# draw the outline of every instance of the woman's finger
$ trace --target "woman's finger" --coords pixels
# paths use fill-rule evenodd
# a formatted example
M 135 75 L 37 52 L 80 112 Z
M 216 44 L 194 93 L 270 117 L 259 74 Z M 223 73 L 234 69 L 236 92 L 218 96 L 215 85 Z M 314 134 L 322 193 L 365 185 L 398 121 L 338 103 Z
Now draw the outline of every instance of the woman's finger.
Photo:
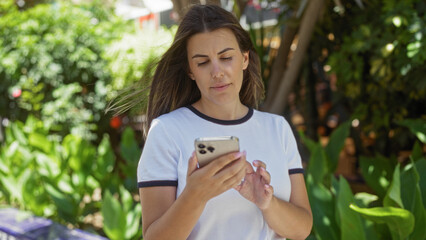
M 260 174 L 263 178 L 267 184 L 269 184 L 271 179 L 270 173 L 268 171 L 267 172 L 265 168 L 261 167 L 260 166 L 259 172 Z
M 189 159 L 188 163 L 188 167 L 187 176 L 189 176 L 197 169 L 198 161 L 194 151 Z
M 214 160 L 206 166 L 202 167 L 205 168 L 206 168 L 207 171 L 209 171 L 211 176 L 213 176 L 217 174 L 223 170 L 225 166 L 226 166 L 231 163 L 240 158 L 244 155 L 245 152 L 233 152 L 235 153 L 230 153 L 222 156 Z
M 264 187 L 265 191 L 267 195 L 268 196 L 274 195 L 273 194 L 274 191 L 272 186 L 268 184 L 265 184 Z
M 264 161 L 258 160 L 254 160 L 253 162 L 253 166 L 257 168 L 262 167 L 266 169 L 266 163 L 262 162 Z

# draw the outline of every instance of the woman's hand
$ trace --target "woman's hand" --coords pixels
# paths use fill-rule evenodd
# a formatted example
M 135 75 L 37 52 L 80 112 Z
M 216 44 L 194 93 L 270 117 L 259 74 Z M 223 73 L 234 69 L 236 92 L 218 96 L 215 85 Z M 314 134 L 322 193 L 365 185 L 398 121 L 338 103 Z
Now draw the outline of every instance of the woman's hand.
M 205 203 L 210 199 L 228 190 L 237 186 L 245 176 L 247 167 L 245 155 L 243 152 L 236 152 L 221 156 L 205 166 L 201 168 L 197 168 L 197 163 L 198 161 L 194 153 L 189 160 L 186 185 L 184 191 L 190 191 L 191 195 L 203 203 Z
M 271 200 L 273 196 L 273 186 L 269 185 L 271 178 L 269 172 L 266 171 L 266 164 L 259 160 L 253 161 L 253 165 L 256 169 L 255 172 L 250 165 L 251 170 L 246 174 L 243 182 L 239 185 L 234 188 L 242 195 L 242 196 L 255 204 L 259 209 L 263 210 L 269 207 Z

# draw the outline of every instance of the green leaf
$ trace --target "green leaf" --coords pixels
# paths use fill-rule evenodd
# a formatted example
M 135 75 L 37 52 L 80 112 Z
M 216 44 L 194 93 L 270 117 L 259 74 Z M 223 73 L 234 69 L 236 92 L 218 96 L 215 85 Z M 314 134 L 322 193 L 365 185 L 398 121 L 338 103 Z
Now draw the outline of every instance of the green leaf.
M 83 172 L 86 174 L 90 174 L 93 170 L 92 166 L 94 165 L 93 161 L 96 156 L 96 149 L 91 144 L 80 137 L 75 135 L 67 135 L 64 139 L 62 145 L 64 149 L 64 159 L 68 159 L 68 163 L 72 170 L 79 172 Z
M 129 127 L 126 127 L 124 131 L 123 130 L 122 138 L 120 146 L 121 154 L 128 164 L 132 164 L 136 167 L 137 164 L 140 157 L 141 151 L 141 150 L 136 141 L 135 138 L 133 130 Z
M 412 133 L 416 135 L 421 142 L 425 144 L 426 142 L 426 120 L 422 119 L 418 118 L 420 119 L 407 119 L 397 122 L 398 124 L 409 128 Z
M 327 154 L 329 172 L 333 172 L 332 173 L 336 170 L 339 158 L 340 153 L 343 148 L 345 143 L 345 139 L 349 136 L 351 124 L 350 120 L 345 122 L 341 124 L 340 124 L 338 128 L 333 131 L 330 137 L 330 139 L 326 147 L 325 148 L 326 156 Z
M 97 160 L 94 167 L 94 171 L 93 173 L 96 178 L 100 181 L 101 181 L 108 178 L 110 173 L 113 171 L 116 159 L 115 160 L 115 155 L 112 149 L 112 147 L 109 141 L 109 138 L 107 134 L 105 134 L 99 146 L 98 147 L 98 153 Z
M 313 217 L 313 230 L 317 239 L 330 240 L 335 240 L 340 239 L 340 233 L 335 218 L 335 202 L 332 193 L 320 182 L 315 182 L 311 174 L 307 174 L 307 188 L 309 199 L 311 206 Z
M 388 226 L 394 240 L 401 239 L 406 239 L 412 231 L 414 227 L 414 216 L 408 211 L 404 209 L 391 207 L 362 208 L 359 208 L 358 206 L 351 204 L 350 208 L 365 218 L 369 220 L 373 221 L 377 223 L 386 223 Z
M 45 153 L 49 153 L 51 151 L 52 145 L 50 141 L 48 141 L 47 137 L 44 135 L 40 134 L 36 132 L 32 132 L 29 134 L 28 141 L 31 146 L 32 146 L 41 150 Z
M 348 240 L 361 240 L 366 239 L 366 237 L 362 221 L 360 216 L 356 213 L 352 211 L 349 207 L 355 200 L 353 196 L 352 192 L 348 183 L 343 177 L 340 177 L 339 188 L 337 195 L 337 205 L 338 213 L 340 217 L 341 224 L 341 239 Z
M 418 172 L 423 174 L 419 174 L 419 183 L 420 191 L 422 196 L 423 206 L 426 206 L 426 174 L 423 173 L 426 173 L 426 159 L 424 158 L 415 162 L 415 165 Z
M 50 196 L 53 200 L 55 204 L 60 217 L 67 221 L 71 223 L 75 223 L 76 221 L 76 217 L 78 213 L 78 205 L 79 203 L 74 202 L 73 198 L 69 195 L 65 194 L 50 184 L 46 184 L 46 190 L 49 194 Z
M 403 201 L 402 203 L 401 196 L 400 175 L 400 169 L 399 164 L 398 164 L 394 171 L 393 178 L 389 188 L 383 202 L 384 207 L 397 207 L 404 208 Z
M 316 142 L 305 136 L 305 134 L 301 131 L 299 131 L 299 134 L 303 143 L 308 149 L 311 154 L 315 151 L 315 149 L 318 145 L 322 145 L 321 144 Z
M 141 229 L 141 205 L 138 203 L 137 203 L 134 208 L 127 212 L 126 219 L 127 226 L 126 229 L 125 238 L 127 239 L 131 239 L 136 236 L 139 232 L 140 227 Z
M 371 187 L 379 197 L 379 198 L 383 199 L 385 196 L 391 180 L 391 174 L 393 173 L 394 169 L 390 160 L 382 156 L 379 155 L 374 158 L 362 156 L 359 158 L 361 171 L 363 177 L 367 183 L 367 185 Z
M 401 197 L 405 207 L 405 209 L 409 210 L 414 216 L 415 220 L 415 224 L 414 229 L 411 235 L 410 234 L 410 239 L 426 239 L 426 211 L 422 201 L 422 198 L 419 183 L 420 177 L 415 165 L 414 162 L 412 162 L 406 166 L 402 172 L 401 177 Z
M 24 203 L 23 197 L 24 187 L 28 181 L 31 175 L 31 170 L 27 168 L 18 176 L 10 175 L 4 176 L 0 176 L 0 181 L 5 189 L 9 192 L 12 201 L 13 201 L 17 200 L 19 204 L 25 206 L 25 201 Z
M 119 201 L 113 197 L 109 191 L 105 192 L 102 202 L 101 210 L 104 221 L 103 229 L 109 238 L 113 240 L 117 240 L 122 239 L 126 232 L 126 217 L 124 212 Z
M 124 186 L 120 185 L 119 188 L 121 200 L 123 207 L 123 211 L 126 212 L 130 211 L 133 205 L 133 201 L 134 203 L 132 196 L 129 191 L 126 190 Z
M 35 155 L 35 160 L 37 163 L 37 169 L 39 173 L 46 177 L 50 178 L 48 179 L 53 179 L 60 174 L 60 167 L 57 163 L 59 162 L 53 157 L 49 156 L 44 153 L 43 153 L 36 151 L 32 153 Z
M 10 124 L 12 125 L 10 126 L 12 134 L 13 134 L 13 138 L 17 140 L 20 144 L 25 146 L 26 145 L 28 144 L 28 141 L 23 131 L 23 124 L 20 122 L 15 122 Z
M 319 144 L 315 146 L 314 150 L 311 155 L 307 169 L 308 173 L 312 175 L 314 181 L 319 183 L 323 182 L 323 179 L 326 174 L 329 173 L 326 162 L 326 155 L 324 150 Z
M 413 148 L 411 155 L 411 159 L 413 159 L 413 161 L 416 161 L 422 158 L 423 158 L 423 153 L 421 144 L 417 141 L 416 141 Z

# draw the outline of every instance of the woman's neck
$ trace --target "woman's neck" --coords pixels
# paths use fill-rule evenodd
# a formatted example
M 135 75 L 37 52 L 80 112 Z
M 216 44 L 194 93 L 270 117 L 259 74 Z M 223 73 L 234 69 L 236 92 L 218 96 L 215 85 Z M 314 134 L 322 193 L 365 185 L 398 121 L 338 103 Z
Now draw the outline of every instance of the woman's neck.
M 200 100 L 191 105 L 195 108 L 200 112 L 210 117 L 221 120 L 235 120 L 243 118 L 248 112 L 248 107 L 244 105 L 239 101 L 235 103 L 231 103 L 223 105 L 218 105 L 211 103 L 207 103 L 201 100 Z

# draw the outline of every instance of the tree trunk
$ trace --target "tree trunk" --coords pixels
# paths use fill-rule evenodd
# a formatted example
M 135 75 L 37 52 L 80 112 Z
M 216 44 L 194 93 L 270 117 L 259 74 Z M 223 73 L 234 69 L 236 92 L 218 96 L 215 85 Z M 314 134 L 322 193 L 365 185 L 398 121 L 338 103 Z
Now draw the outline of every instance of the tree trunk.
M 191 6 L 195 4 L 206 4 L 221 5 L 221 4 L 220 0 L 172 0 L 173 5 L 173 9 L 176 14 L 177 12 L 178 18 L 178 23 L 181 19 L 186 13 Z
M 266 100 L 262 106 L 262 109 L 268 109 L 268 106 L 271 106 L 272 102 L 276 98 L 276 94 L 278 89 L 278 87 L 286 69 L 288 60 L 288 56 L 290 52 L 290 48 L 296 34 L 297 30 L 297 26 L 292 24 L 288 24 L 285 29 L 282 35 L 282 40 L 279 47 L 277 55 L 275 58 L 271 71 L 271 76 L 268 83 Z
M 266 105 L 264 110 L 274 113 L 278 114 L 282 114 L 287 104 L 287 100 L 288 96 L 292 89 L 292 87 L 297 78 L 307 49 L 316 23 L 322 8 L 324 4 L 324 0 L 311 0 L 302 18 L 298 34 L 299 40 L 297 48 L 294 53 L 294 57 L 290 61 L 289 66 L 282 79 L 278 87 L 277 93 L 272 100 L 270 105 Z

